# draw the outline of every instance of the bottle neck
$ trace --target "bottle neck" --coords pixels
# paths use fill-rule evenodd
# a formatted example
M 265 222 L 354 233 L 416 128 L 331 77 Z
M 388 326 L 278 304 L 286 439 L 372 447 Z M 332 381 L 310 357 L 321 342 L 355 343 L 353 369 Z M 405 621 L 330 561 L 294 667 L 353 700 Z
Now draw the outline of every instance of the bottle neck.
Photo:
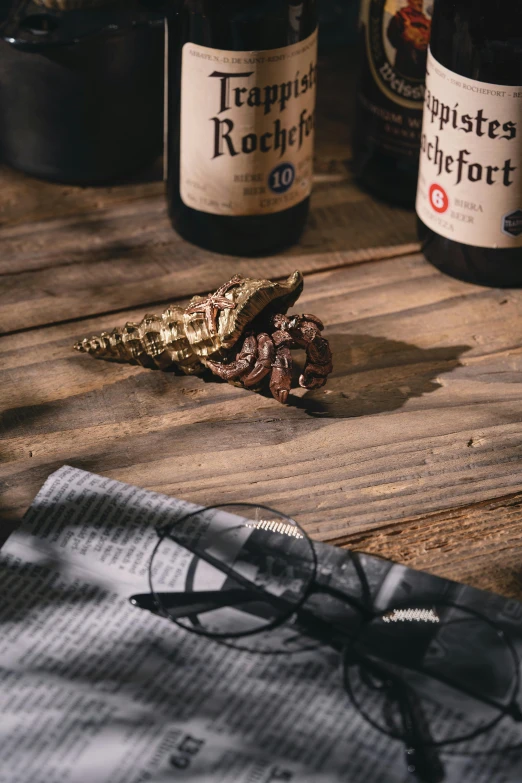
M 317 15 L 316 0 L 225 0 L 183 0 L 182 18 L 183 40 L 218 49 L 237 51 L 256 51 L 281 48 L 296 43 L 309 37 L 317 27 Z
M 434 57 L 448 69 L 465 77 L 488 83 L 518 86 L 522 85 L 522 3 L 496 3 L 489 0 L 435 0 L 432 23 L 431 48 Z

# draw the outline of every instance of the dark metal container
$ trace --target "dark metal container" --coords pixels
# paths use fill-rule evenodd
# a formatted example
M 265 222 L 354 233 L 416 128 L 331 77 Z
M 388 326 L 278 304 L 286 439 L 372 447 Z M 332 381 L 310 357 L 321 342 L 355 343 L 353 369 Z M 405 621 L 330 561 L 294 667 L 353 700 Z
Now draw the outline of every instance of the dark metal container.
M 164 17 L 160 12 L 92 10 L 49 11 L 32 3 L 23 2 L 11 8 L 0 30 L 0 156 L 4 162 L 31 175 L 64 183 L 85 184 L 108 183 L 143 167 L 161 153 L 163 130 Z

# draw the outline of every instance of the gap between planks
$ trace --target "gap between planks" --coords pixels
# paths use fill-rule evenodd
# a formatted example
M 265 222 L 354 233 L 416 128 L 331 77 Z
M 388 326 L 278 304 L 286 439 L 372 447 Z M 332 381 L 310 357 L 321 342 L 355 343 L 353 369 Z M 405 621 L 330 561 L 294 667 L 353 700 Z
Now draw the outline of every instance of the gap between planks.
M 309 280 L 315 275 L 351 267 L 356 267 L 371 263 L 391 260 L 395 258 L 406 258 L 419 254 L 420 247 L 418 243 L 409 243 L 393 247 L 361 249 L 360 251 L 351 251 L 347 254 L 336 252 L 325 254 L 325 264 L 303 272 L 303 276 Z M 128 311 L 130 305 L 124 307 L 106 310 L 88 315 L 84 314 L 74 317 L 44 323 L 32 326 L 0 332 L 1 338 L 84 321 L 94 317 L 103 317 L 117 315 Z M 167 298 L 147 301 L 139 305 L 140 308 L 160 307 L 186 300 L 196 295 L 205 295 L 209 291 L 205 289 L 196 289 L 191 292 Z M 284 280 L 288 275 L 272 276 L 272 280 Z M 253 258 L 242 262 L 242 266 L 253 263 Z M 299 266 L 299 258 L 295 257 L 295 266 Z
M 325 538 L 326 543 L 382 557 L 446 578 L 501 594 L 522 601 L 522 492 L 514 492 L 443 510 L 396 520 L 351 534 Z

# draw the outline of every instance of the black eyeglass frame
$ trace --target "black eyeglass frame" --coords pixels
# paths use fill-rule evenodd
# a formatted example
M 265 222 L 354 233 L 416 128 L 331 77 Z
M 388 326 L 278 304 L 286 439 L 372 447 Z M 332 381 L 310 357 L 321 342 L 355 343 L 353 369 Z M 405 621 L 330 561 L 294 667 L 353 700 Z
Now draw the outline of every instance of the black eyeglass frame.
M 348 551 L 362 589 L 362 601 L 317 581 L 318 559 L 314 544 L 302 527 L 291 517 L 267 506 L 245 502 L 216 504 L 191 511 L 170 523 L 157 528 L 158 540 L 149 559 L 148 582 L 156 613 L 166 618 L 185 631 L 232 646 L 231 640 L 254 636 L 277 629 L 293 618 L 307 621 L 308 629 L 297 631 L 300 635 L 313 637 L 309 623 L 324 631 L 332 629 L 332 624 L 303 607 L 313 594 L 325 594 L 346 604 L 358 613 L 362 621 L 359 630 L 351 640 L 341 646 L 333 644 L 332 640 L 323 643 L 341 652 L 343 666 L 343 684 L 348 696 L 365 721 L 382 734 L 404 743 L 420 732 L 421 742 L 408 746 L 406 752 L 414 755 L 469 741 L 492 730 L 506 715 L 522 723 L 522 712 L 516 700 L 520 690 L 521 662 L 512 640 L 497 623 L 476 610 L 458 603 L 442 599 L 398 602 L 384 611 L 375 611 L 370 588 L 362 565 L 359 560 L 360 553 Z M 358 701 L 349 680 L 349 670 L 352 663 L 347 662 L 348 648 L 354 662 L 353 648 L 364 626 L 392 612 L 403 609 L 433 609 L 434 606 L 459 609 L 491 627 L 505 645 L 513 660 L 514 679 L 507 707 L 469 692 L 449 681 L 445 683 L 499 711 L 491 722 L 459 737 L 435 741 L 420 728 L 411 727 L 409 735 L 384 728 L 371 718 Z M 202 553 L 178 541 L 172 534 L 173 529 L 191 517 L 213 510 L 240 508 L 246 506 L 275 514 L 296 528 L 308 544 L 311 556 L 311 570 L 301 598 L 288 606 L 280 616 L 260 627 L 247 631 L 217 633 L 192 625 L 190 628 L 173 617 L 162 607 L 162 603 L 154 588 L 152 572 L 155 555 L 166 537 L 195 557 L 212 565 L 248 590 L 261 596 L 266 603 L 281 604 L 290 602 L 273 595 L 263 588 L 244 577 L 231 567 L 208 553 Z M 403 682 L 404 695 L 398 697 L 404 728 L 405 722 L 404 708 L 411 723 L 410 686 Z M 378 673 L 383 683 L 402 682 L 400 675 L 393 676 L 384 668 Z M 369 656 L 360 655 L 356 665 L 369 670 Z M 444 683 L 442 678 L 433 673 L 420 670 L 413 670 L 424 676 Z M 171 595 L 198 596 L 199 591 L 189 592 L 168 594 Z M 227 591 L 216 590 L 205 594 L 225 595 Z M 434 773 L 433 777 L 427 776 L 424 780 L 443 780 Z M 378 671 L 380 667 L 372 661 L 373 670 Z M 279 654 L 275 651 L 265 653 L 269 655 Z M 420 760 L 425 767 L 426 758 Z M 412 766 L 409 771 L 415 771 L 416 767 Z M 183 616 L 191 617 L 189 611 Z M 284 651 L 289 655 L 295 651 Z M 258 652 L 249 648 L 248 652 Z
M 363 624 L 368 624 L 375 620 L 382 618 L 384 614 L 405 609 L 428 609 L 434 606 L 445 608 L 452 608 L 463 611 L 492 628 L 506 646 L 513 660 L 513 667 L 515 675 L 508 701 L 509 706 L 505 708 L 493 701 L 465 690 L 462 685 L 455 685 L 450 681 L 446 682 L 442 677 L 419 669 L 411 669 L 422 676 L 434 679 L 480 701 L 485 704 L 498 710 L 498 714 L 492 721 L 469 733 L 452 739 L 446 739 L 438 742 L 434 741 L 426 744 L 432 747 L 443 747 L 470 741 L 481 735 L 490 731 L 506 716 L 511 716 L 517 721 L 522 721 L 522 713 L 516 702 L 516 697 L 520 690 L 521 674 L 521 661 L 512 641 L 498 625 L 480 612 L 456 602 L 436 599 L 438 601 L 415 602 L 409 601 L 399 602 L 388 608 L 385 613 L 376 611 L 373 616 L 366 619 Z M 403 740 L 402 735 L 391 730 L 384 730 L 371 718 L 358 701 L 350 684 L 347 674 L 348 667 L 345 663 L 343 670 L 343 683 L 350 698 L 356 708 L 375 729 L 395 739 Z M 360 666 L 368 666 L 367 660 L 363 655 L 357 656 Z M 358 641 L 356 636 L 353 642 Z
M 288 622 L 292 617 L 304 604 L 308 599 L 313 591 L 313 587 L 316 582 L 318 560 L 313 542 L 301 526 L 293 519 L 287 515 L 272 508 L 259 504 L 232 502 L 203 507 L 199 509 L 188 513 L 166 525 L 155 528 L 159 538 L 150 556 L 148 572 L 148 580 L 150 592 L 154 599 L 159 613 L 186 631 L 217 640 L 223 640 L 239 638 L 255 635 L 276 629 Z M 308 544 L 311 555 L 311 573 L 305 586 L 302 597 L 295 603 L 291 604 L 285 613 L 271 622 L 253 630 L 231 633 L 213 633 L 197 627 L 190 628 L 163 612 L 161 604 L 152 582 L 153 578 L 152 573 L 154 558 L 165 539 L 169 538 L 179 546 L 192 552 L 195 557 L 204 560 L 232 578 L 239 583 L 248 581 L 248 589 L 259 593 L 269 603 L 273 597 L 261 587 L 250 582 L 225 564 L 207 553 L 203 556 L 199 553 L 187 548 L 186 544 L 180 543 L 169 535 L 169 531 L 175 526 L 181 524 L 191 517 L 218 509 L 238 508 L 249 506 L 277 515 L 297 528 Z

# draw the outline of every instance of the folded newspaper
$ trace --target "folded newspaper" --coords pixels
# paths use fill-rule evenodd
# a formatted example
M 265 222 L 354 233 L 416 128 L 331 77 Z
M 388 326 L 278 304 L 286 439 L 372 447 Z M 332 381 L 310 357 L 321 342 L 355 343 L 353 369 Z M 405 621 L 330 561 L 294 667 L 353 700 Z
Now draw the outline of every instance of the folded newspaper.
M 412 779 L 406 769 L 403 744 L 373 727 L 355 707 L 344 688 L 339 653 L 325 645 L 287 655 L 263 655 L 233 649 L 187 632 L 155 614 L 130 606 L 129 595 L 148 591 L 148 562 L 157 539 L 155 526 L 191 507 L 182 501 L 65 466 L 48 478 L 16 533 L 12 534 L 0 553 L 0 679 L 1 693 L 0 748 L 0 783 L 253 783 L 402 783 Z M 509 636 L 520 658 L 522 654 L 522 604 L 368 556 L 360 556 L 376 607 L 384 612 L 405 596 L 445 598 L 478 610 Z M 472 745 L 440 748 L 447 783 L 520 783 L 522 779 L 522 725 L 508 715 Z M 319 572 L 326 580 L 333 572 L 341 588 L 349 553 L 317 543 Z M 182 584 L 190 554 L 180 552 L 174 576 Z M 437 708 L 440 722 L 455 720 L 442 703 Z M 436 705 L 440 688 L 436 684 L 431 697 Z

